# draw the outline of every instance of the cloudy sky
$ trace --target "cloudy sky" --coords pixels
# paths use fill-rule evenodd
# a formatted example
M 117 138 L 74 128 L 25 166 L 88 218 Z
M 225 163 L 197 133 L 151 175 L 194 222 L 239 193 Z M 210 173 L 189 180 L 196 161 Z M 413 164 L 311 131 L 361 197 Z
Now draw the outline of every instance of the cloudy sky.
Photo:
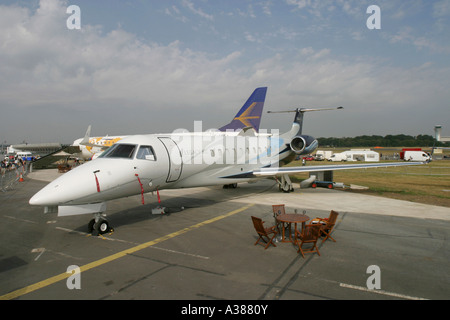
M 298 107 L 321 107 L 344 106 L 345 110 L 307 114 L 303 131 L 316 137 L 401 134 L 433 134 L 434 124 L 443 125 L 443 136 L 450 136 L 450 0 L 369 0 L 254 0 L 127 0 L 48 0 L 16 1 L 0 0 L 0 142 L 17 143 L 60 142 L 69 143 L 82 136 L 90 123 L 93 135 L 171 132 L 180 128 L 193 130 L 195 120 L 203 120 L 203 129 L 216 128 L 228 123 L 256 87 L 268 86 L 265 110 L 286 110 Z M 293 114 L 264 114 L 261 128 L 287 130 L 293 120 Z M 71 15 L 66 12 L 70 5 L 80 6 L 81 29 L 68 29 L 67 22 Z M 371 4 L 380 7 L 381 29 L 369 29 L 366 23 L 373 13 L 366 11 Z

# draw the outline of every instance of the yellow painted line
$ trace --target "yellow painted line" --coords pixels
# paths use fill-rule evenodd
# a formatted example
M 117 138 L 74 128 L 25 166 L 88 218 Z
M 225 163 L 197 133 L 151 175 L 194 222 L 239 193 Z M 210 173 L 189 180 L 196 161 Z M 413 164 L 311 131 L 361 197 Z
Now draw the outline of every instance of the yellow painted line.
M 236 214 L 248 209 L 255 204 L 250 204 L 241 208 L 213 218 L 164 236 L 140 245 L 130 248 L 109 256 L 90 263 L 80 267 L 80 271 L 84 272 L 107 263 L 144 249 L 154 245 L 173 238 L 188 232 Z M 73 273 L 63 273 L 47 279 L 7 294 L 0 296 L 0 300 L 8 300 L 17 298 L 24 295 L 43 288 L 70 277 Z

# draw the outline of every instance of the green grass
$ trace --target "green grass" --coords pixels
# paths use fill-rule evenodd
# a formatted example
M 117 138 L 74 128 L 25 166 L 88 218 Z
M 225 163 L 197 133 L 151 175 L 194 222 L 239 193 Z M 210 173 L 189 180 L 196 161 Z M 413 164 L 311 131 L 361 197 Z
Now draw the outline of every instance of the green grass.
M 445 191 L 450 189 L 450 161 L 446 160 L 437 160 L 425 165 L 384 168 L 361 169 L 336 171 L 334 173 L 334 182 L 342 182 L 346 185 L 354 184 L 364 186 L 370 188 L 367 190 L 355 190 L 345 189 L 351 192 L 362 193 L 429 204 L 450 207 L 450 191 Z M 295 175 L 290 178 L 294 181 L 299 181 L 309 178 L 309 173 Z M 306 165 L 316 165 L 337 164 L 326 161 L 322 162 L 309 161 Z M 298 161 L 290 164 L 290 166 L 299 166 L 302 164 Z

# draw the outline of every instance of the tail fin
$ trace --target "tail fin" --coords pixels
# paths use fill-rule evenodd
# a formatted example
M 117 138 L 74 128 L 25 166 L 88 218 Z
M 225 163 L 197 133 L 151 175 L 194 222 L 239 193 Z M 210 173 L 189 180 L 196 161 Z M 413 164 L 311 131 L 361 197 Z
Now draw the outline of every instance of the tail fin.
M 261 120 L 262 111 L 264 106 L 265 98 L 267 90 L 267 87 L 262 87 L 254 90 L 252 94 L 230 123 L 218 129 L 221 131 L 241 129 L 247 127 L 253 127 L 258 133 Z
M 91 132 L 91 125 L 89 125 L 86 132 L 84 137 L 79 143 L 79 145 L 85 145 L 89 144 L 89 140 Z

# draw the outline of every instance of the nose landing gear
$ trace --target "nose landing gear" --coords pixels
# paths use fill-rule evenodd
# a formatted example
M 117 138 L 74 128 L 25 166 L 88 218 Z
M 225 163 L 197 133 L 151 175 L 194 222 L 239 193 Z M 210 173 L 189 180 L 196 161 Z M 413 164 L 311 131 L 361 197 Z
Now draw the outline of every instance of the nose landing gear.
M 102 213 L 95 213 L 94 215 L 94 219 L 91 220 L 88 225 L 88 233 L 90 233 L 95 236 L 101 235 L 102 234 L 109 233 L 114 231 L 114 229 L 110 227 L 109 222 L 104 218 L 104 214 L 103 216 Z

